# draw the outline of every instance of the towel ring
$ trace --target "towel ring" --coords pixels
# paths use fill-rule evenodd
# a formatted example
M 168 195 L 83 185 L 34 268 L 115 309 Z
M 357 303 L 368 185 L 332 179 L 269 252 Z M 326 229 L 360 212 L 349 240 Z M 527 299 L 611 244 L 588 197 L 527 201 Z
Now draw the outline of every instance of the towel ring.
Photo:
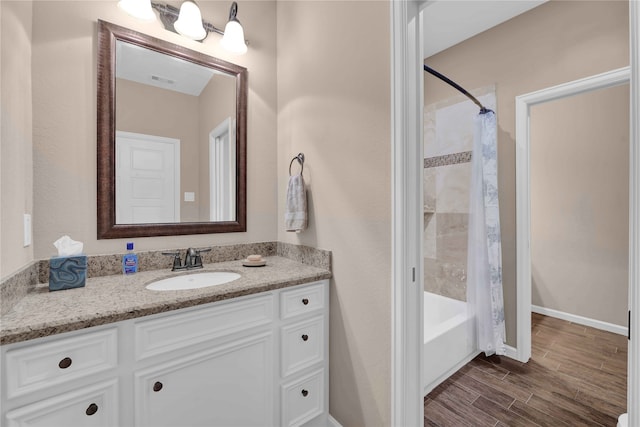
M 299 165 L 300 163 L 301 169 L 300 174 L 302 174 L 303 173 L 305 156 L 304 155 L 303 153 L 299 153 L 298 155 L 293 157 L 290 163 L 289 168 L 289 176 L 291 176 L 291 168 L 294 161 L 294 160 L 298 160 Z

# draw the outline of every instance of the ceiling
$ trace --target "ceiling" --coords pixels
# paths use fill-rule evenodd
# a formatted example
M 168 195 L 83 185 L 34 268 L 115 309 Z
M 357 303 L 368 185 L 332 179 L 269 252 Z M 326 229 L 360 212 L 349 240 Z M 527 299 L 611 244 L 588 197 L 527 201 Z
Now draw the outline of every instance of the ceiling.
M 117 40 L 116 47 L 116 77 L 133 81 L 198 97 L 213 75 L 218 73 L 215 70 L 168 55 L 163 54 L 143 47 Z
M 542 4 L 547 0 L 432 0 L 427 2 L 424 12 L 424 59 L 429 57 L 529 10 Z

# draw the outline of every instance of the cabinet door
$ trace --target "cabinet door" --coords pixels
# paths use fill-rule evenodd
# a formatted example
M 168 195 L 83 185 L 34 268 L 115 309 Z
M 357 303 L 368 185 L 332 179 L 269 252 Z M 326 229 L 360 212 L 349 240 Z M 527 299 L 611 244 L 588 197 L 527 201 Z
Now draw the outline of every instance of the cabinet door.
M 10 411 L 7 415 L 8 427 L 111 427 L 119 424 L 117 401 L 117 380 L 110 381 L 81 389 L 38 402 Z
M 180 358 L 168 363 L 135 373 L 136 416 L 136 425 L 153 427 L 200 426 L 212 427 L 217 426 L 263 426 L 275 424 L 273 396 L 274 384 L 273 340 L 272 333 L 268 332 L 214 346 L 208 350 Z

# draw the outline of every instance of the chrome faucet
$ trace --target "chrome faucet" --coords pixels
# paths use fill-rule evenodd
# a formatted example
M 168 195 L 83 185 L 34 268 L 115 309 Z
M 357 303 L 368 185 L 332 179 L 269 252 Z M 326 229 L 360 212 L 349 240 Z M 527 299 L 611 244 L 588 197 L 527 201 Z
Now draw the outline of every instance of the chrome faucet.
M 185 254 L 184 263 L 180 259 L 180 251 L 166 252 L 162 252 L 163 255 L 171 256 L 175 257 L 173 259 L 172 271 L 183 270 L 198 269 L 203 268 L 201 253 L 207 252 L 211 251 L 211 248 L 199 249 L 192 248 L 188 248 Z

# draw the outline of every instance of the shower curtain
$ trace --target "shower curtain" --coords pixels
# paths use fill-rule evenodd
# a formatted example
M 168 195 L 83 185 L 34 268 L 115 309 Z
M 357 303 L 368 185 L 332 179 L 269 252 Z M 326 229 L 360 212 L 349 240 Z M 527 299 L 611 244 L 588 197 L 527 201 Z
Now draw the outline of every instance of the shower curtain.
M 475 317 L 475 335 L 478 349 L 488 356 L 493 354 L 504 355 L 506 351 L 505 342 L 505 330 L 502 279 L 500 226 L 497 181 L 497 129 L 495 112 L 482 112 L 475 118 L 470 195 L 468 239 L 467 278 L 467 303 L 471 315 Z

